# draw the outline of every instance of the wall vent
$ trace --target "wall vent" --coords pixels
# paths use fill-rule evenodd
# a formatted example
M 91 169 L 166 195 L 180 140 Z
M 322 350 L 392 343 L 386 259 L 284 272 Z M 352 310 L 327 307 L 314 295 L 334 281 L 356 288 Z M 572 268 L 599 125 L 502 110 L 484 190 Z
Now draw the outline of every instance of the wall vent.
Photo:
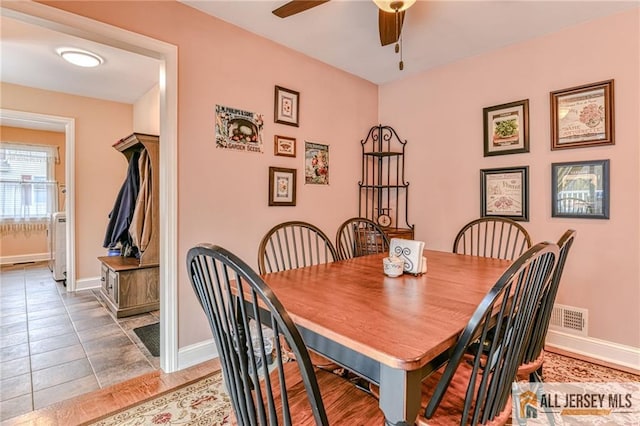
M 551 314 L 550 325 L 550 329 L 586 336 L 588 333 L 588 310 L 565 305 L 555 304 Z

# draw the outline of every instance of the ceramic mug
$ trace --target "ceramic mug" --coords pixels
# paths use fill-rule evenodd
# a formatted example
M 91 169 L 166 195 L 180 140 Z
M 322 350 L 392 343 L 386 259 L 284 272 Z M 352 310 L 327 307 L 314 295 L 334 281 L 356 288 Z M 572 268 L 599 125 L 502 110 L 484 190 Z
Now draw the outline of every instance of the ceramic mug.
M 404 261 L 402 258 L 395 256 L 392 256 L 383 258 L 383 269 L 386 276 L 393 277 L 397 277 L 403 274 L 404 266 Z

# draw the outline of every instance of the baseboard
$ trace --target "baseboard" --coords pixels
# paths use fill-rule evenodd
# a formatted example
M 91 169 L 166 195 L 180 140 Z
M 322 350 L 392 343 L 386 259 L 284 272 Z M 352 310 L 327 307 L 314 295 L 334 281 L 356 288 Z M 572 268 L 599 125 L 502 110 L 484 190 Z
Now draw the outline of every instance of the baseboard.
M 588 361 L 595 362 L 599 361 L 604 365 L 620 369 L 631 373 L 640 375 L 640 348 L 623 345 L 603 340 L 589 337 L 578 336 L 549 329 L 545 343 L 545 347 L 552 351 L 556 348 L 563 352 L 574 354 L 579 358 L 587 358 Z
M 217 349 L 213 338 L 178 349 L 178 371 L 192 366 L 218 357 Z
M 0 265 L 18 264 L 21 263 L 33 262 L 50 261 L 50 253 L 37 253 L 35 254 L 30 254 L 10 256 L 6 256 L 0 257 Z
M 100 277 L 95 277 L 93 278 L 88 278 L 84 279 L 76 280 L 76 284 L 75 291 L 84 290 L 99 288 L 101 284 L 101 280 Z

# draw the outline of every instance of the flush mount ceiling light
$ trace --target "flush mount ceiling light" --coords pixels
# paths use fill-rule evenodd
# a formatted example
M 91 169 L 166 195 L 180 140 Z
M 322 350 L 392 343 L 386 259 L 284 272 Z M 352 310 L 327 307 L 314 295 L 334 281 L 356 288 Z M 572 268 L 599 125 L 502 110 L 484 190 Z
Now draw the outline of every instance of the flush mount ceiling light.
M 95 67 L 103 63 L 104 63 L 104 59 L 96 54 L 88 51 L 72 48 L 60 48 L 56 51 L 62 58 L 68 62 L 77 66 L 84 67 Z

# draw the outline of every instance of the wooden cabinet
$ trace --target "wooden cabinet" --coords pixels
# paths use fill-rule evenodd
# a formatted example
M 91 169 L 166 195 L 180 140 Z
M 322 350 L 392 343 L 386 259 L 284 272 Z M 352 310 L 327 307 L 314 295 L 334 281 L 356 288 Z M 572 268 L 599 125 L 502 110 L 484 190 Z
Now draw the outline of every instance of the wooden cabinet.
M 110 309 L 115 313 L 118 318 L 147 312 L 159 309 L 159 268 L 157 264 L 140 266 L 138 259 L 119 256 L 108 256 L 97 258 L 101 263 L 101 292 L 105 301 Z
M 159 164 L 159 157 L 158 136 L 137 133 L 133 134 L 116 142 L 113 147 L 123 154 L 129 162 L 135 157 L 136 151 L 144 151 L 148 158 L 147 181 L 145 181 L 145 191 L 140 190 L 138 197 L 145 196 L 143 223 L 142 227 L 138 257 L 106 256 L 97 258 L 101 263 L 101 293 L 108 307 L 119 317 L 134 315 L 159 309 Z
M 408 224 L 408 195 L 409 183 L 404 180 L 405 148 L 407 141 L 402 141 L 392 127 L 379 125 L 371 128 L 366 138 L 361 141 L 362 149 L 362 176 L 359 185 L 359 216 L 371 219 L 382 227 L 389 238 L 397 238 L 414 239 L 414 225 Z

